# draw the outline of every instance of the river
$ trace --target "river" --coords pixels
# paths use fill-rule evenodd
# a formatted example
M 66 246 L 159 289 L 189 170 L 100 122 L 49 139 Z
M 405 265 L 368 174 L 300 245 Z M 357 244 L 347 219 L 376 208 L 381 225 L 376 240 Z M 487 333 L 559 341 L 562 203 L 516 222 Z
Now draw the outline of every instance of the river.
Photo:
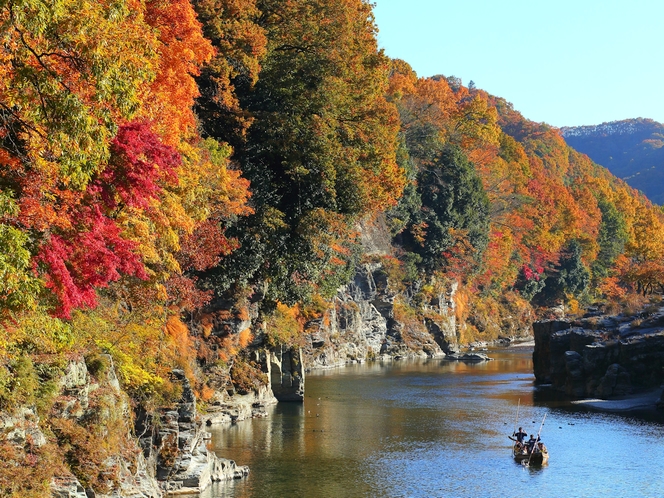
M 234 459 L 239 464 L 251 466 L 248 479 L 212 485 L 202 497 L 464 497 L 664 497 L 664 424 L 658 418 L 600 413 L 557 400 L 545 391 L 534 386 L 530 348 L 513 348 L 489 352 L 494 361 L 474 364 L 436 360 L 357 365 L 307 375 L 305 403 L 281 403 L 271 408 L 267 418 L 244 421 L 229 427 L 214 428 L 212 444 L 218 456 Z M 519 405 L 519 423 L 529 434 L 537 432 L 546 413 L 541 437 L 551 453 L 549 463 L 542 467 L 526 467 L 512 461 L 508 436 L 513 430 Z

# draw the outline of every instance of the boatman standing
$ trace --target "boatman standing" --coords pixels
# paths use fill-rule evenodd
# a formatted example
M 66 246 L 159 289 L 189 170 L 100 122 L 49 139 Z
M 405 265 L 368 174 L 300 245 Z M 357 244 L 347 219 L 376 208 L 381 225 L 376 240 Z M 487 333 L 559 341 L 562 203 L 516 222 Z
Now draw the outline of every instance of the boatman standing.
M 516 437 L 516 440 L 520 448 L 521 446 L 522 448 L 525 438 L 527 437 L 527 433 L 523 431 L 523 427 L 519 427 L 519 428 L 518 432 L 514 433 L 513 436 Z

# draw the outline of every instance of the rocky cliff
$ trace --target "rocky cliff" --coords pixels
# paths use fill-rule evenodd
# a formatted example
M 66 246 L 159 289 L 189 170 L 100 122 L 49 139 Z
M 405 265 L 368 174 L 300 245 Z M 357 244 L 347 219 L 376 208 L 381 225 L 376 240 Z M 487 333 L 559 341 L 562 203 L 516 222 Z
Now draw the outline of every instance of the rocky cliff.
M 132 417 L 127 397 L 121 390 L 109 355 L 104 358 L 110 367 L 106 368 L 103 382 L 90 377 L 85 361 L 81 359 L 70 363 L 61 382 L 61 391 L 57 401 L 58 417 L 69 420 L 74 424 L 84 424 L 83 420 L 94 420 L 95 430 L 105 434 L 121 428 L 124 446 L 109 452 L 101 470 L 113 478 L 100 487 L 98 483 L 82 482 L 71 472 L 54 476 L 50 487 L 52 496 L 59 498 L 112 497 L 153 498 L 168 496 L 200 493 L 214 481 L 228 480 L 246 477 L 249 472 L 248 466 L 237 466 L 234 461 L 220 458 L 207 449 L 210 436 L 204 429 L 206 425 L 235 422 L 264 414 L 265 405 L 281 400 L 302 401 L 304 385 L 304 372 L 299 348 L 279 348 L 279 351 L 255 351 L 254 356 L 268 373 L 268 384 L 247 394 L 220 392 L 205 406 L 199 406 L 189 381 L 182 370 L 174 370 L 172 374 L 174 383 L 179 384 L 182 392 L 179 402 L 172 406 L 148 413 L 144 410 L 138 409 L 134 428 L 128 427 Z M 0 423 L 16 445 L 24 445 L 28 439 L 32 445 L 47 444 L 47 439 L 39 427 L 39 420 L 33 409 L 22 409 L 14 417 L 0 417 Z M 104 391 L 105 403 L 91 402 L 92 393 Z M 85 450 L 76 446 L 75 452 Z
M 163 410 L 156 416 L 142 418 L 137 425 L 143 435 L 139 440 L 147 458 L 153 461 L 159 487 L 167 494 L 185 494 L 198 493 L 205 489 L 211 482 L 245 477 L 250 470 L 246 467 L 237 466 L 234 461 L 219 458 L 206 448 L 210 435 L 204 431 L 197 413 L 196 397 L 183 371 L 177 370 L 172 374 L 182 386 L 182 396 L 180 402 L 171 410 Z
M 664 379 L 664 308 L 660 308 L 650 315 L 626 316 L 588 316 L 580 320 L 568 321 L 561 320 L 537 322 L 533 325 L 535 344 L 533 359 L 536 382 L 550 384 L 555 389 L 575 398 L 590 397 L 606 399 L 625 395 L 642 390 L 660 387 Z
M 409 313 L 407 307 L 398 301 L 403 298 L 390 289 L 388 274 L 380 263 L 367 263 L 361 265 L 350 283 L 339 290 L 329 313 L 324 318 L 309 324 L 309 333 L 305 350 L 305 361 L 307 368 L 330 368 L 353 362 L 363 362 L 367 360 L 387 360 L 403 357 L 428 357 L 441 356 L 457 347 L 456 324 L 453 300 L 455 288 L 451 288 L 448 294 L 438 296 L 436 302 L 429 305 L 431 309 L 430 318 L 421 320 Z
M 198 416 L 195 396 L 183 371 L 173 371 L 174 382 L 181 384 L 182 394 L 180 401 L 170 408 L 148 414 L 139 410 L 135 426 L 127 395 L 121 390 L 110 355 L 103 355 L 87 362 L 93 366 L 93 374 L 83 357 L 70 360 L 56 386 L 52 406 L 42 424 L 36 406 L 24 406 L 0 413 L 0 443 L 19 465 L 25 466 L 16 478 L 24 473 L 28 477 L 31 465 L 35 467 L 33 474 L 49 482 L 22 486 L 23 492 L 30 490 L 33 496 L 51 496 L 55 498 L 117 498 L 121 497 L 144 498 L 158 498 L 169 494 L 198 493 L 214 481 L 240 478 L 248 475 L 248 468 L 239 466 L 232 461 L 219 458 L 207 449 L 209 434 L 203 430 L 203 420 Z
M 226 380 L 219 384 L 212 398 L 203 406 L 199 407 L 198 411 L 202 422 L 207 425 L 229 424 L 266 415 L 266 406 L 282 401 L 302 401 L 304 396 L 305 373 L 301 349 L 297 347 L 280 347 L 271 350 L 259 349 L 253 351 L 250 355 L 252 364 L 257 365 L 264 375 L 263 380 L 255 381 L 251 389 L 241 392 L 232 388 L 232 381 L 230 373 L 226 372 Z
M 516 340 L 526 340 L 532 337 L 529 328 L 519 327 L 520 319 L 516 317 L 485 316 L 481 318 L 502 333 L 497 337 L 485 340 L 480 331 L 475 338 L 467 339 L 473 335 L 465 333 L 469 325 L 458 319 L 456 305 L 458 285 L 455 281 L 443 282 L 414 282 L 410 288 L 399 288 L 392 280 L 389 269 L 377 258 L 377 262 L 369 262 L 359 265 L 352 281 L 339 289 L 329 313 L 307 325 L 308 333 L 303 351 L 306 368 L 329 368 L 370 360 L 388 361 L 406 357 L 437 357 L 457 353 L 459 349 L 478 339 L 484 343 L 493 342 L 504 344 Z M 419 292 L 426 284 L 427 292 Z
M 33 496 L 44 496 L 48 492 L 56 498 L 117 497 L 155 498 L 163 496 L 155 478 L 155 470 L 144 456 L 132 434 L 130 405 L 128 397 L 120 388 L 110 356 L 104 355 L 92 360 L 96 370 L 92 376 L 83 358 L 74 358 L 68 362 L 61 377 L 55 383 L 51 408 L 47 414 L 47 424 L 42 424 L 36 406 L 24 406 L 10 412 L 0 414 L 1 443 L 23 466 L 26 477 L 32 465 L 36 466 L 34 475 L 47 482 L 45 487 L 40 486 L 39 479 L 23 488 L 34 492 Z M 80 480 L 78 475 L 86 477 Z

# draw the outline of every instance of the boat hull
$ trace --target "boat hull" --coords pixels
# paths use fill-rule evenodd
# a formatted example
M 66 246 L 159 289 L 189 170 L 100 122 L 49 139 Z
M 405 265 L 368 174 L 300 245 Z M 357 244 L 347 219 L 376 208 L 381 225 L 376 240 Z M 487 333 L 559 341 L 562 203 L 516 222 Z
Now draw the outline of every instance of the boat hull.
M 548 451 L 543 444 L 541 450 L 536 450 L 532 455 L 514 445 L 513 448 L 513 456 L 515 460 L 520 463 L 526 462 L 530 465 L 542 465 L 547 463 L 549 456 Z

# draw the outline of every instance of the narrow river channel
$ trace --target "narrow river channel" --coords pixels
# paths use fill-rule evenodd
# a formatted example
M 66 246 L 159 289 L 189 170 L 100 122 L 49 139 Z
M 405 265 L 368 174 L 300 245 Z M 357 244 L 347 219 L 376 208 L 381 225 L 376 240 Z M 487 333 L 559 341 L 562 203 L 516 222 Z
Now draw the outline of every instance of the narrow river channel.
M 306 381 L 306 395 L 304 404 L 281 403 L 271 408 L 267 417 L 213 430 L 213 444 L 217 454 L 252 468 L 247 480 L 216 484 L 205 492 L 204 498 L 235 497 L 588 497 L 664 497 L 664 424 L 655 418 L 594 412 L 552 399 L 550 395 L 534 386 L 530 348 L 512 348 L 488 353 L 495 361 L 473 364 L 436 360 L 359 365 L 308 374 Z M 546 413 L 542 439 L 550 451 L 550 462 L 544 467 L 526 467 L 512 461 L 508 436 L 513 432 L 519 403 L 519 424 L 526 432 L 536 434 Z

